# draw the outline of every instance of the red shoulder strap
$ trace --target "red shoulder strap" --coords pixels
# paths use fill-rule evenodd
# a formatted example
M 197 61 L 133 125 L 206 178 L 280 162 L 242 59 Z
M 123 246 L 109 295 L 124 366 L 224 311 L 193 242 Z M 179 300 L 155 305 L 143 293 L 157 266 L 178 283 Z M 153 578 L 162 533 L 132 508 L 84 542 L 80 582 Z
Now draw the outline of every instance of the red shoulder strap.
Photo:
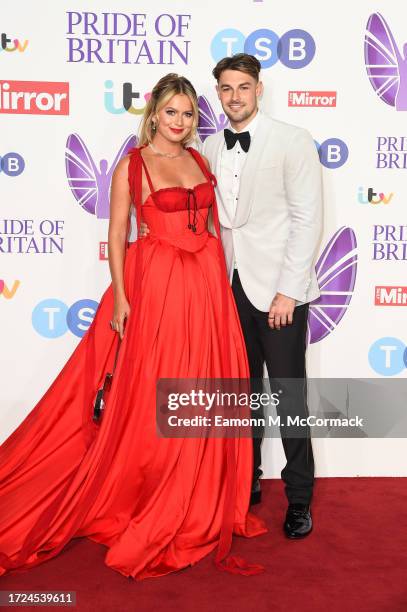
M 142 198 L 142 158 L 140 153 L 140 149 L 137 147 L 130 150 L 130 160 L 128 170 L 128 178 L 130 194 L 136 211 L 136 217 L 137 227 L 141 226 L 140 225 Z

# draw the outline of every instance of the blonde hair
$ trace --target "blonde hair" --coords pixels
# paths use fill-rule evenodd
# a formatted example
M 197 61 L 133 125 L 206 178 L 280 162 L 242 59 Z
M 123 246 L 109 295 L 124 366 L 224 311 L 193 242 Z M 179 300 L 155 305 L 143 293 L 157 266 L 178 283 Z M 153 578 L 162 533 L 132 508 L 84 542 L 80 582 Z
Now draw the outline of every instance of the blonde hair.
M 193 124 L 188 135 L 181 141 L 183 145 L 195 138 L 199 117 L 198 103 L 196 91 L 190 81 L 184 77 L 174 73 L 170 73 L 160 79 L 151 92 L 151 96 L 146 105 L 142 121 L 140 126 L 139 139 L 139 145 L 145 145 L 152 142 L 154 134 L 152 127 L 152 122 L 154 115 L 158 113 L 174 95 L 183 94 L 189 96 L 193 111 Z

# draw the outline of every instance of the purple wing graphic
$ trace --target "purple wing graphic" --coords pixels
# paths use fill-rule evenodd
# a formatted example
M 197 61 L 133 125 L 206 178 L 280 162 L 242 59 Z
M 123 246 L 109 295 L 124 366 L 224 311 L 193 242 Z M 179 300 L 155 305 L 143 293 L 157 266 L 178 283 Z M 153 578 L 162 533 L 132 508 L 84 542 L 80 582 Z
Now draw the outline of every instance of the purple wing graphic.
M 103 159 L 100 162 L 100 170 L 98 170 L 84 142 L 78 134 L 71 134 L 67 140 L 65 158 L 67 176 L 69 185 L 74 196 L 80 205 L 88 212 L 92 214 L 96 214 L 97 218 L 109 218 L 109 197 L 110 185 L 113 172 L 118 162 L 132 147 L 136 145 L 136 138 L 133 136 L 129 136 L 122 145 L 112 165 L 109 170 L 107 160 Z
M 369 18 L 367 25 L 364 45 L 365 63 L 370 82 L 377 95 L 387 104 L 395 107 L 399 110 L 407 110 L 407 58 L 401 55 L 391 31 L 383 16 L 379 13 L 373 13 Z M 404 45 L 404 52 L 406 52 L 407 45 Z
M 355 283 L 357 268 L 357 246 L 356 237 L 352 229 L 348 227 L 341 227 L 333 236 L 326 246 L 316 265 L 316 273 L 321 293 L 320 297 L 310 303 L 308 322 L 308 340 L 311 344 L 320 341 L 336 328 L 346 311 L 351 299 Z
M 225 115 L 221 113 L 218 118 L 209 102 L 205 96 L 199 96 L 198 99 L 199 116 L 198 129 L 198 133 L 202 142 L 204 142 L 207 137 L 224 129 L 228 125 L 228 121 Z
M 125 140 L 118 152 L 109 170 L 107 160 L 103 159 L 100 162 L 100 174 L 99 185 L 100 189 L 99 196 L 96 207 L 96 216 L 99 218 L 109 218 L 110 214 L 110 190 L 112 175 L 117 164 L 137 143 L 136 137 L 132 135 Z
M 78 134 L 70 134 L 67 139 L 65 157 L 66 172 L 70 188 L 75 198 L 83 209 L 94 215 L 98 196 L 98 187 L 97 180 L 98 172 L 91 156 L 84 142 Z

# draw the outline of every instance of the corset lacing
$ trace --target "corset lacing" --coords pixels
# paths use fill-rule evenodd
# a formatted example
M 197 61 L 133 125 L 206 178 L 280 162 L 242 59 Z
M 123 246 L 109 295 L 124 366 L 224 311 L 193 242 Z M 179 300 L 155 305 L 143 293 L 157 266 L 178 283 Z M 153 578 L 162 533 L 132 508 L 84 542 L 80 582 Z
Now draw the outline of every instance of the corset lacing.
M 196 195 L 194 189 L 188 189 L 187 203 L 188 217 L 188 228 L 195 233 L 197 228 L 196 226 L 197 222 L 197 216 L 198 208 Z M 193 200 L 192 219 L 192 224 L 191 221 L 191 195 Z

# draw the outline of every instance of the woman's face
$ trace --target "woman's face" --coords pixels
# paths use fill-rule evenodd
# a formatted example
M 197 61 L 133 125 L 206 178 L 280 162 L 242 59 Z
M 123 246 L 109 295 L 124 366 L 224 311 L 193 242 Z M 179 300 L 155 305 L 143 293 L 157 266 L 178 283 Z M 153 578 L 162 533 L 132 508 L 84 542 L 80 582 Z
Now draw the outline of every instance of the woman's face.
M 194 119 L 193 106 L 188 96 L 184 94 L 176 94 L 163 106 L 153 119 L 156 123 L 157 127 L 156 135 L 158 134 L 165 139 L 173 143 L 180 142 L 186 139 L 192 128 Z

